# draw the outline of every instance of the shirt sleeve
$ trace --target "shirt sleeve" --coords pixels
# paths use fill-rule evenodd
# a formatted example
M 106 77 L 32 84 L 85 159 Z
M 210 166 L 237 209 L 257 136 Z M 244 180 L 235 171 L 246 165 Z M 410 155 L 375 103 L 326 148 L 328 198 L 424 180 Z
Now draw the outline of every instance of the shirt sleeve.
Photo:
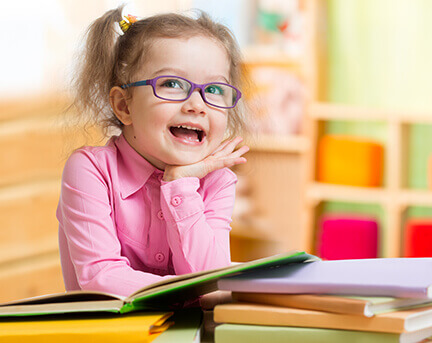
M 77 151 L 70 157 L 65 166 L 63 174 L 60 200 L 57 214 L 65 243 L 61 255 L 68 254 L 65 259 L 69 259 L 74 270 L 65 270 L 62 256 L 63 273 L 74 273 L 80 289 L 101 291 L 126 296 L 145 286 L 172 276 L 160 276 L 131 269 L 129 259 L 121 255 L 121 246 L 118 238 L 111 206 L 112 199 L 110 195 L 108 183 L 104 178 L 93 156 L 83 151 Z M 74 277 L 65 277 L 65 281 Z M 62 251 L 62 243 L 59 247 Z
M 161 206 L 164 217 L 167 221 L 167 239 L 173 255 L 173 264 L 177 274 L 182 274 L 227 266 L 230 262 L 229 232 L 235 196 L 235 185 L 237 181 L 235 174 L 228 169 L 223 169 L 214 174 L 200 194 L 200 180 L 195 177 L 187 177 L 168 182 L 162 181 L 161 190 Z

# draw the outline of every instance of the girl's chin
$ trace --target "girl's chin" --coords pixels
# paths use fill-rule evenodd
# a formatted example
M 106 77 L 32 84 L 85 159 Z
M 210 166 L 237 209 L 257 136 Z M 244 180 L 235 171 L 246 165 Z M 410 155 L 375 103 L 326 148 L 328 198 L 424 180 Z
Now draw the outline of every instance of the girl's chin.
M 169 165 L 179 166 L 188 165 L 194 164 L 202 160 L 204 157 L 195 158 L 181 158 L 177 159 L 177 158 L 171 161 L 170 161 Z
M 212 150 L 207 147 L 200 149 L 188 149 L 182 150 L 178 149 L 174 149 L 169 152 L 162 161 L 166 165 L 181 166 L 185 165 L 189 165 L 197 163 L 203 160 L 211 154 Z

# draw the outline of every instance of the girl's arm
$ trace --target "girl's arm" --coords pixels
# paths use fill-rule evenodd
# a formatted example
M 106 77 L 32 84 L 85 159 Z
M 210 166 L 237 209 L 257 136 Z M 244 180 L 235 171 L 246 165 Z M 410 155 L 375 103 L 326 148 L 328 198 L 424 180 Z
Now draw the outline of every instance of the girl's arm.
M 60 251 L 62 259 L 62 267 L 67 291 L 76 286 L 75 278 L 80 289 L 95 290 L 126 296 L 147 285 L 171 276 L 161 276 L 135 270 L 131 268 L 129 259 L 121 255 L 121 247 L 114 222 L 113 209 L 111 205 L 113 200 L 110 195 L 110 185 L 99 170 L 97 163 L 93 156 L 85 151 L 81 150 L 72 155 L 67 162 L 63 174 L 61 194 L 57 214 L 60 224 Z
M 161 189 L 161 206 L 167 225 L 167 237 L 173 256 L 173 263 L 177 274 L 182 274 L 226 266 L 230 264 L 230 252 L 229 237 L 231 218 L 234 204 L 236 175 L 226 168 L 213 172 L 206 177 L 201 192 L 199 192 L 200 180 L 196 177 L 188 177 L 169 182 L 163 182 Z
M 231 218 L 234 204 L 236 176 L 228 168 L 224 168 L 247 162 L 242 155 L 250 149 L 245 145 L 236 150 L 235 149 L 242 141 L 241 136 L 234 139 L 225 141 L 209 156 L 195 164 L 180 166 L 166 166 L 161 191 L 161 207 L 167 222 L 167 237 L 173 256 L 173 262 L 177 274 L 181 274 L 226 266 L 230 263 L 230 254 L 229 237 Z M 199 194 L 200 180 L 206 176 L 203 188 L 203 194 Z

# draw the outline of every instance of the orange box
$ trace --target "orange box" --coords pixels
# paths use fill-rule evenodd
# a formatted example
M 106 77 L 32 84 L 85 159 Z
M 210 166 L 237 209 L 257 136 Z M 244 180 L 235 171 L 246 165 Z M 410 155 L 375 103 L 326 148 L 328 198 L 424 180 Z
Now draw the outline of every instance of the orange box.
M 317 177 L 319 182 L 368 187 L 379 187 L 382 183 L 384 147 L 380 143 L 362 138 L 358 137 L 337 135 L 324 135 L 319 143 L 317 160 Z

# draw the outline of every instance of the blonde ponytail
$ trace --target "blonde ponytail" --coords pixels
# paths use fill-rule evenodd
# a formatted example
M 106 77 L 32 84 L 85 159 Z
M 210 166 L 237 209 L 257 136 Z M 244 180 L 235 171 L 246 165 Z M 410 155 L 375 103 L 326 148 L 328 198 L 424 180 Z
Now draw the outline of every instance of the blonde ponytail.
M 91 24 L 86 33 L 86 41 L 83 52 L 80 55 L 78 63 L 78 70 L 74 78 L 74 106 L 82 116 L 90 116 L 93 120 L 94 124 L 98 124 L 105 128 L 112 125 L 118 126 L 117 119 L 112 112 L 109 101 L 109 96 L 114 70 L 119 33 L 115 28 L 116 23 L 122 19 L 122 15 L 123 5 L 118 8 L 107 12 Z

